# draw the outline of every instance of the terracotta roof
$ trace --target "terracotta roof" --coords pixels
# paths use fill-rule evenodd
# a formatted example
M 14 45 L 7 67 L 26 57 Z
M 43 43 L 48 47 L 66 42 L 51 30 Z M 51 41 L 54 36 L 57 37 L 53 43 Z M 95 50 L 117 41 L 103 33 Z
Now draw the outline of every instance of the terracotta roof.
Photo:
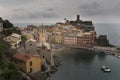
M 14 55 L 13 58 L 26 62 L 28 60 L 32 57 L 39 57 L 39 55 L 35 54 L 28 54 L 22 53 L 18 53 Z

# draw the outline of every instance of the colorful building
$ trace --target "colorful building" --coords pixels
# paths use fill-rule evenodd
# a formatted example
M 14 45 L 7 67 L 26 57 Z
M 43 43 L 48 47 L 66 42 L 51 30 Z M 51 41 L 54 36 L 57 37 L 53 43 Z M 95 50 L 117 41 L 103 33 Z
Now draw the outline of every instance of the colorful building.
M 26 37 L 26 39 L 30 39 L 33 38 L 34 39 L 33 33 L 24 31 L 22 31 L 22 35 Z
M 95 35 L 93 31 L 89 31 L 91 32 L 84 32 L 82 35 L 78 34 L 77 37 L 77 45 L 75 45 L 79 48 L 92 48 L 94 45 L 94 39 Z
M 16 64 L 19 69 L 27 74 L 34 72 L 42 70 L 41 69 L 41 60 L 39 56 L 40 55 L 34 54 L 28 54 L 22 53 L 18 53 L 13 56 L 13 60 Z
M 14 33 L 12 34 L 11 35 L 4 38 L 3 40 L 9 43 L 10 47 L 13 49 L 18 48 L 20 45 L 21 39 L 21 35 Z
M 63 42 L 64 40 L 64 45 L 68 47 L 72 47 L 76 46 L 77 42 L 77 38 L 75 33 L 69 33 L 65 36 L 64 36 L 63 40 L 64 38 Z
M 48 40 L 49 42 L 61 44 L 62 43 L 62 39 L 61 32 L 54 32 L 48 35 Z
M 28 39 L 25 43 L 25 49 L 27 53 L 37 53 L 37 44 L 36 40 L 35 40 L 31 38 L 32 39 Z
M 81 48 L 92 48 L 94 44 L 95 40 L 94 42 L 95 36 L 95 32 L 93 31 L 88 32 L 84 32 L 84 30 L 79 30 L 73 33 L 69 33 L 63 37 L 63 41 L 64 45 L 68 47 Z

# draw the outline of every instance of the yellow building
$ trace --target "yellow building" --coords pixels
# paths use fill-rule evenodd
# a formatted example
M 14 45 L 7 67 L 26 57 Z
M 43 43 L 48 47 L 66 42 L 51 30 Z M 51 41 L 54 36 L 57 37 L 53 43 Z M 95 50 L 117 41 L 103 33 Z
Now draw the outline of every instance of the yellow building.
M 61 32 L 54 32 L 48 35 L 48 40 L 53 43 L 56 43 L 61 44 L 62 42 L 62 37 Z
M 34 37 L 32 33 L 26 32 L 22 32 L 22 35 L 26 37 L 28 39 L 32 39 L 30 38 L 34 39 Z
M 13 56 L 13 60 L 17 65 L 20 70 L 28 74 L 34 72 L 41 70 L 41 61 L 39 55 L 35 54 L 28 54 L 22 53 L 18 53 Z
M 58 32 L 55 36 L 55 41 L 56 43 L 60 43 L 60 45 L 62 41 L 62 37 L 60 32 Z

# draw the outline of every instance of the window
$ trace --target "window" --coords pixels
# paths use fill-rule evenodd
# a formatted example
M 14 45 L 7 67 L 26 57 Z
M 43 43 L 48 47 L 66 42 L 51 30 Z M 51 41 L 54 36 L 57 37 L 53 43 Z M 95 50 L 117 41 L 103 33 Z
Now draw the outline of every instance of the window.
M 29 44 L 29 46 L 32 46 L 32 44 Z
M 16 47 L 17 47 L 17 44 L 13 45 Z
M 32 72 L 32 68 L 30 68 L 30 72 Z
M 30 66 L 32 66 L 32 62 L 30 62 Z
M 44 56 L 43 57 L 44 59 Z

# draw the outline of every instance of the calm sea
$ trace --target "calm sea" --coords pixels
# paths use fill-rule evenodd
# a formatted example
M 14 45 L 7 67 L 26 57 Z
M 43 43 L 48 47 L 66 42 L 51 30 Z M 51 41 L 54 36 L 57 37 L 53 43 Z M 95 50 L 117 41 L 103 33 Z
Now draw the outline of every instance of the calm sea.
M 119 58 L 112 56 L 108 55 L 92 54 L 92 52 L 86 51 L 84 51 L 80 49 L 72 49 L 68 50 L 65 50 L 58 53 L 59 52 L 55 53 L 60 56 L 62 56 L 63 60 L 63 62 L 62 66 L 60 66 L 57 72 L 53 75 L 52 74 L 52 79 L 50 80 L 120 80 L 120 58 Z M 104 65 L 110 68 L 111 68 L 111 73 L 106 73 L 101 70 L 100 71 L 101 66 L 103 66 Z

